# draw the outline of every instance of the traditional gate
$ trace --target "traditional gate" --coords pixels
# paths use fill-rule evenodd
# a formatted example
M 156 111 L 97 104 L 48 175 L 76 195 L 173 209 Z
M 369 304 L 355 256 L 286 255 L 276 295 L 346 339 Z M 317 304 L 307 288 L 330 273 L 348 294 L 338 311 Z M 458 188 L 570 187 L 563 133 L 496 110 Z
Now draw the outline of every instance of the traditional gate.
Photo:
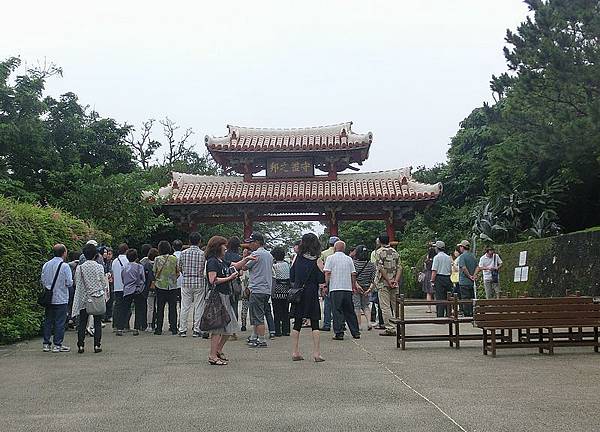
M 432 204 L 442 192 L 442 184 L 424 184 L 412 180 L 410 167 L 388 171 L 339 174 L 346 169 L 360 171 L 355 165 L 361 165 L 367 159 L 373 138 L 372 133 L 358 134 L 351 130 L 352 122 L 334 125 L 309 128 L 287 129 L 252 128 L 228 126 L 228 134 L 223 137 L 205 137 L 206 147 L 216 162 L 231 176 L 201 176 L 173 172 L 171 183 L 158 192 L 164 199 L 164 209 L 177 224 L 191 231 L 200 223 L 209 224 L 240 222 L 244 224 L 244 235 L 249 235 L 254 221 L 316 221 L 326 224 L 331 235 L 337 235 L 339 221 L 356 220 L 384 220 L 391 239 L 414 213 Z M 401 157 L 399 152 L 390 157 Z

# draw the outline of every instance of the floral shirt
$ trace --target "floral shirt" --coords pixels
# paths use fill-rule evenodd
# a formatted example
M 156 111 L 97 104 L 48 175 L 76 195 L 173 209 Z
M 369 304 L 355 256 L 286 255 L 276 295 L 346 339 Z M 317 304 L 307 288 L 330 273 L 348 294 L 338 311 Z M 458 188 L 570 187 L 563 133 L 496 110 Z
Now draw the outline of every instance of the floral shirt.
M 172 255 L 162 255 L 155 258 L 154 263 L 153 270 L 155 278 L 155 285 L 157 289 L 172 290 L 177 289 L 177 258 Z

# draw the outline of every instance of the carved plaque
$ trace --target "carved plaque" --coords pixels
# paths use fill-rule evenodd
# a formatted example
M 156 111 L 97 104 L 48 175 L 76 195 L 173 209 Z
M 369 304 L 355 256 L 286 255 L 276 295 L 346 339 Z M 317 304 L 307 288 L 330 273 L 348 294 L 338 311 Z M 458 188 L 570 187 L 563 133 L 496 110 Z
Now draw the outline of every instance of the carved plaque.
M 267 164 L 266 175 L 270 178 L 295 178 L 314 177 L 314 162 L 312 158 L 302 157 L 295 158 L 291 157 L 292 158 L 275 158 L 267 159 Z

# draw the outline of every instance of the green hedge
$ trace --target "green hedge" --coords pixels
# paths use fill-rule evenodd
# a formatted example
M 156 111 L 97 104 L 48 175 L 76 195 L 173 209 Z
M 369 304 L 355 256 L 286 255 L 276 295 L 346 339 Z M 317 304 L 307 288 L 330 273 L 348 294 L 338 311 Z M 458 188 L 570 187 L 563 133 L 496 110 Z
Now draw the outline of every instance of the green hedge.
M 531 296 L 540 297 L 563 296 L 567 289 L 573 291 L 579 290 L 583 295 L 600 296 L 600 279 L 598 275 L 600 271 L 600 226 L 589 230 L 559 236 L 497 246 L 497 250 L 503 261 L 500 276 L 501 290 L 510 292 L 512 297 L 525 293 Z M 527 282 L 514 282 L 514 271 L 519 262 L 519 255 L 521 251 L 527 251 L 527 264 L 529 268 L 529 276 Z
M 54 208 L 36 206 L 19 202 L 0 196 L 0 344 L 10 343 L 39 334 L 43 310 L 36 304 L 37 294 L 40 288 L 40 274 L 43 263 L 51 257 L 51 250 L 54 244 L 63 242 L 69 250 L 79 250 L 86 240 L 93 238 L 100 242 L 110 241 L 109 236 L 93 228 L 86 223 Z

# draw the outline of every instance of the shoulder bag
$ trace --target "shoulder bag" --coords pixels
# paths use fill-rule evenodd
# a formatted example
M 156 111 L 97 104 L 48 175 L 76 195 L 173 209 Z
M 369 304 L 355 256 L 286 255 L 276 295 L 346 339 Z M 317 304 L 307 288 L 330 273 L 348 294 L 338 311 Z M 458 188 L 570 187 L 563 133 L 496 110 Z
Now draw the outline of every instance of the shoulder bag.
M 104 299 L 104 295 L 96 296 L 92 296 L 90 293 L 86 300 L 85 304 L 85 308 L 89 316 L 90 315 L 104 315 L 106 312 L 106 303 Z M 86 279 L 85 275 L 82 268 L 81 273 L 81 279 L 83 283 L 86 293 L 89 293 L 87 286 Z
M 214 285 L 211 285 L 210 293 L 205 306 L 203 314 L 200 321 L 200 331 L 208 331 L 212 330 L 223 329 L 232 321 L 226 308 L 223 304 L 221 297 Z
M 499 272 L 497 268 L 491 270 L 491 282 L 494 283 L 498 283 L 499 281 Z M 494 254 L 493 263 L 494 267 L 496 267 L 496 254 Z
M 308 281 L 312 275 L 317 264 L 315 260 L 313 267 L 312 267 L 303 283 L 299 284 L 295 284 L 290 289 L 288 293 L 288 301 L 293 304 L 297 304 L 301 301 L 305 286 Z
M 50 289 L 49 290 L 43 285 L 43 290 L 38 297 L 38 304 L 43 307 L 48 307 L 52 305 L 53 290 L 55 286 L 63 262 L 60 262 L 57 269 Z

